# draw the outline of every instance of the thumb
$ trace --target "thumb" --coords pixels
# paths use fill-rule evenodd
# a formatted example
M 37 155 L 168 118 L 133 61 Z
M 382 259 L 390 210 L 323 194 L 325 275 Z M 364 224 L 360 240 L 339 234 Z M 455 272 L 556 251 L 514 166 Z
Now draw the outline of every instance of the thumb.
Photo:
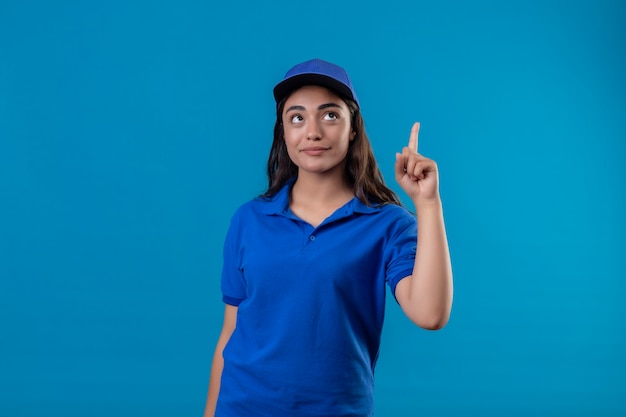
M 396 153 L 395 172 L 396 181 L 399 183 L 405 174 L 404 169 L 404 159 L 400 153 Z

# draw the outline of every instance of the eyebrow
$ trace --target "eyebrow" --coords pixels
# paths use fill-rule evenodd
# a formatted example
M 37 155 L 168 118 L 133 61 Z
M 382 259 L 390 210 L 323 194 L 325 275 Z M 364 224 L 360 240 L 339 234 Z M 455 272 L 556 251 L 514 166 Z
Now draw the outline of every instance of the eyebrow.
M 322 110 L 328 108 L 338 108 L 342 109 L 340 105 L 336 103 L 330 102 L 331 103 L 326 103 L 319 106 L 318 105 L 318 110 Z M 284 112 L 287 113 L 295 110 L 302 111 L 306 111 L 306 107 L 298 105 L 293 105 L 295 106 L 291 106 Z

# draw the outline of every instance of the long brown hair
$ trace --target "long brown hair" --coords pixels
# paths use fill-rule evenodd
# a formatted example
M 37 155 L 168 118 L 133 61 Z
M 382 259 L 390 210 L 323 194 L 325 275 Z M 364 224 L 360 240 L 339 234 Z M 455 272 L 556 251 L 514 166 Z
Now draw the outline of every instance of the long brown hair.
M 355 134 L 354 138 L 350 143 L 345 162 L 345 175 L 349 183 L 353 188 L 355 196 L 368 206 L 390 204 L 402 205 L 396 193 L 386 186 L 382 174 L 378 168 L 365 128 L 363 119 L 358 106 L 353 100 L 340 96 L 348 106 L 351 116 L 351 127 Z M 272 197 L 292 178 L 297 176 L 298 168 L 289 157 L 284 139 L 284 133 L 282 121 L 282 114 L 287 97 L 277 104 L 276 111 L 276 120 L 274 128 L 274 137 L 267 164 L 268 188 L 262 197 Z

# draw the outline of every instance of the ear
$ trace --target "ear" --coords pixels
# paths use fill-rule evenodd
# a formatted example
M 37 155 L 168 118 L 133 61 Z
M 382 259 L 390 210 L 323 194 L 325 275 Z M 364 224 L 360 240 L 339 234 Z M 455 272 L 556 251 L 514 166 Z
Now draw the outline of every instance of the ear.
M 356 134 L 357 133 L 353 130 L 352 130 L 349 137 L 350 141 L 351 141 L 355 138 Z

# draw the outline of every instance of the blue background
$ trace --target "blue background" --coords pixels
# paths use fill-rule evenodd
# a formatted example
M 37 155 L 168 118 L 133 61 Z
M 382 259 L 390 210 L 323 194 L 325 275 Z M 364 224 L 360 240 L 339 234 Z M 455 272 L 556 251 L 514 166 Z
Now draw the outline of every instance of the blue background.
M 421 120 L 420 152 L 438 162 L 455 279 L 455 299 L 451 321 L 442 331 L 430 332 L 413 327 L 394 302 L 389 302 L 376 386 L 377 416 L 621 416 L 626 414 L 626 221 L 626 128 L 626 3 L 621 1 L 443 2 L 266 2 L 3 1 L 0 11 L 0 416 L 194 416 L 203 411 L 213 347 L 220 329 L 223 309 L 219 289 L 222 243 L 230 217 L 237 206 L 263 191 L 274 117 L 271 89 L 292 64 L 317 56 L 347 67 L 357 89 L 369 134 L 384 175 L 398 192 L 392 173 L 394 155 L 407 141 L 412 121 Z

